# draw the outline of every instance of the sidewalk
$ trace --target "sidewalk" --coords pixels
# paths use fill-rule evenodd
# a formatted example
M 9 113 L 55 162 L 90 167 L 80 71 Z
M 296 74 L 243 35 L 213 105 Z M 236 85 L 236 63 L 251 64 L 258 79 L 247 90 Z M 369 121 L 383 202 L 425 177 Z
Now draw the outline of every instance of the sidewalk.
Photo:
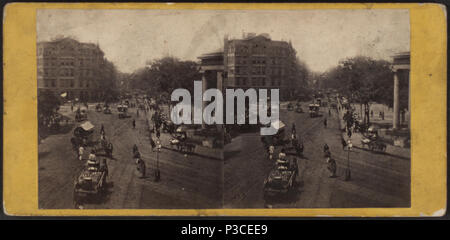
M 405 148 L 394 146 L 390 144 L 386 144 L 386 151 L 385 153 L 403 158 L 410 159 L 410 148 Z M 343 132 L 342 131 L 342 136 L 345 140 L 347 143 L 349 138 L 347 134 L 344 130 L 345 130 L 345 122 L 343 119 L 344 111 L 342 111 L 342 106 L 339 99 L 338 100 L 338 112 L 340 128 Z M 350 138 L 352 143 L 354 147 L 362 149 L 366 149 L 368 150 L 367 146 L 364 147 L 361 142 L 363 138 L 362 134 L 358 132 L 352 132 L 351 138 Z

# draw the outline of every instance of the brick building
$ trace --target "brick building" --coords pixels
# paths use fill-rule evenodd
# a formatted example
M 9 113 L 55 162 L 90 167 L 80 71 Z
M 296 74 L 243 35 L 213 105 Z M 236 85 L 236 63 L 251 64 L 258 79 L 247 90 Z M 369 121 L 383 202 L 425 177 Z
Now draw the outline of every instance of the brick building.
M 225 36 L 223 49 L 210 53 L 206 53 L 199 57 L 201 61 L 204 85 L 204 89 L 220 86 L 220 88 L 240 88 L 244 89 L 253 88 L 257 89 L 264 88 L 280 88 L 280 100 L 292 98 L 295 88 L 295 79 L 294 75 L 296 60 L 296 52 L 290 42 L 272 40 L 268 34 L 247 34 L 241 39 L 229 39 Z
M 97 44 L 87 43 L 82 43 L 70 38 L 62 38 L 56 40 L 45 42 L 39 42 L 37 45 L 37 70 L 38 92 L 45 90 L 50 90 L 58 95 L 66 93 L 66 99 L 73 99 L 77 98 L 82 101 L 91 101 L 101 98 L 103 93 L 99 82 L 101 68 L 105 62 L 104 54 Z

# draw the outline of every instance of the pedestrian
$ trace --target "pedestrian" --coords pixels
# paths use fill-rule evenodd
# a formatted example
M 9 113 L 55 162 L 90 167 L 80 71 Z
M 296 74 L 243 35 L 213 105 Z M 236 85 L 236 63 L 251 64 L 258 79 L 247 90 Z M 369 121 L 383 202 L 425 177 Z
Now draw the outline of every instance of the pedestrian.
M 292 125 L 292 134 L 296 134 L 296 127 L 294 122 Z
M 78 150 L 78 158 L 81 162 L 83 159 L 84 150 L 83 146 L 80 146 Z
M 73 103 L 71 105 L 71 112 L 73 112 L 74 108 Z
M 273 158 L 274 151 L 275 149 L 273 145 L 270 145 L 269 148 L 269 160 L 272 160 Z
M 136 123 L 134 118 L 132 121 L 133 130 L 134 128 L 135 130 Z
M 324 126 L 326 129 L 327 125 L 327 118 L 325 117 L 323 121 Z
M 370 112 L 372 119 L 373 117 L 373 110 L 371 110 L 371 114 Z
M 96 157 L 95 152 L 96 151 L 92 150 L 91 151 L 88 158 L 90 162 L 91 161 L 96 162 Z
M 330 117 L 331 115 L 331 109 L 329 107 L 328 111 Z
M 325 143 L 323 147 L 323 149 L 324 153 L 328 151 L 329 151 L 329 146 Z
M 139 117 L 139 109 L 137 109 L 137 117 Z
M 385 116 L 385 114 L 383 110 L 382 112 L 382 120 L 384 120 Z
M 330 157 L 328 157 L 327 160 L 327 169 L 329 170 L 330 174 L 330 176 L 328 177 L 332 178 L 336 177 L 336 173 L 337 167 L 336 169 L 336 164 L 335 160 Z
M 279 158 L 280 160 L 284 160 L 286 156 L 285 151 L 285 150 L 286 149 L 282 148 L 279 154 Z
M 141 159 L 139 158 L 137 161 L 137 170 L 141 173 L 141 177 L 139 178 L 145 178 L 146 172 L 146 167 L 145 162 Z
M 101 123 L 101 128 L 100 133 L 101 135 L 105 135 L 104 125 L 102 124 Z

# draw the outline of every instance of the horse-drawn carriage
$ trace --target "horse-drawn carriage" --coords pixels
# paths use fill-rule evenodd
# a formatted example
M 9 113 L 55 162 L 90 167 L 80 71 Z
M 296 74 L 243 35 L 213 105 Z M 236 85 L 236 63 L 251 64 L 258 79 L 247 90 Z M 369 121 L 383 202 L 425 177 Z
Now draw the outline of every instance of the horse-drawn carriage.
M 317 117 L 319 116 L 320 104 L 309 104 L 309 109 L 310 117 L 312 118 Z
M 291 159 L 278 159 L 275 167 L 269 174 L 268 178 L 264 182 L 264 198 L 272 197 L 281 194 L 285 194 L 291 191 L 294 187 L 298 173 L 298 167 L 297 158 Z
M 378 151 L 385 152 L 387 147 L 385 143 L 384 143 L 380 140 L 377 137 L 376 139 L 372 138 L 363 138 L 361 141 L 361 143 L 363 147 L 366 146 L 372 151 Z
M 384 144 L 378 136 L 378 128 L 374 126 L 369 126 L 371 127 L 367 128 L 367 131 L 365 135 L 361 141 L 361 143 L 363 147 L 366 146 L 372 151 L 378 151 L 385 152 L 387 147 L 385 143 Z
M 94 147 L 94 151 L 95 151 L 97 155 L 102 154 L 110 158 L 113 158 L 113 144 L 105 139 L 101 139 Z
M 173 133 L 175 131 L 176 127 L 176 126 L 172 121 L 167 119 L 163 119 L 162 124 L 162 130 L 167 133 Z
M 86 146 L 92 144 L 93 142 L 94 125 L 88 121 L 82 124 L 74 129 L 73 136 L 71 139 L 72 146 L 75 150 L 76 149 L 81 145 Z
M 176 131 L 171 135 L 173 136 L 169 141 L 170 145 L 172 149 L 175 149 L 181 152 L 193 152 L 196 145 L 188 141 L 187 135 L 185 130 L 187 130 L 181 126 L 176 129 Z
M 304 149 L 304 145 L 302 141 L 300 141 L 296 138 L 292 138 L 291 141 L 291 147 L 288 147 L 284 149 L 287 151 L 287 154 L 292 155 L 300 156 L 300 158 L 303 154 Z
M 98 196 L 103 193 L 106 189 L 106 179 L 108 174 L 108 170 L 105 161 L 101 164 L 97 161 L 93 161 L 89 160 L 74 183 L 73 199 L 75 206 L 77 206 L 82 203 L 83 200 L 92 196 Z
M 131 117 L 128 113 L 128 106 L 124 104 L 125 105 L 119 105 L 118 104 L 117 109 L 119 113 L 118 115 L 119 119 L 123 118 L 127 118 Z

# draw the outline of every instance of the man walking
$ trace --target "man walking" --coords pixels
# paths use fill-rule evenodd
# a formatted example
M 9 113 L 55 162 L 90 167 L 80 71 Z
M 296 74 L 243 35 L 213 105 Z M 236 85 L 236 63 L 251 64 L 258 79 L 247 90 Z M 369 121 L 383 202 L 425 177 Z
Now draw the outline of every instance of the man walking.
M 91 151 L 88 158 L 90 162 L 91 161 L 96 162 L 96 157 L 95 152 L 96 151 L 92 150 Z
M 101 123 L 101 128 L 100 133 L 101 135 L 105 135 L 104 125 L 102 124 Z
M 329 170 L 330 174 L 330 176 L 328 177 L 332 178 L 336 177 L 336 173 L 337 167 L 336 169 L 336 164 L 335 160 L 330 157 L 327 157 L 327 169 Z
M 324 118 L 323 123 L 325 128 L 327 128 L 327 118 Z
M 133 130 L 134 128 L 135 130 L 136 123 L 134 118 L 132 121 Z
M 83 159 L 84 149 L 82 145 L 81 144 L 78 150 L 78 158 L 81 162 Z
M 268 149 L 269 155 L 269 160 L 272 160 L 273 158 L 274 151 L 275 149 L 273 145 L 270 145 Z

